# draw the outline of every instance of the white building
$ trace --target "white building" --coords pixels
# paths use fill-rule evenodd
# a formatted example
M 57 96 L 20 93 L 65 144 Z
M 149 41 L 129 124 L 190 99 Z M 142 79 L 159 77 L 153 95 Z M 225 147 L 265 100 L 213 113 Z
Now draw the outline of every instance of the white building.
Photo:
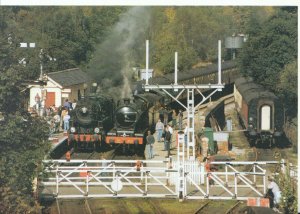
M 71 68 L 73 69 L 62 70 L 64 71 L 53 72 L 46 75 L 47 83 L 45 86 L 41 86 L 31 85 L 30 88 L 30 94 L 29 107 L 35 107 L 39 102 L 41 106 L 46 108 L 53 105 L 56 107 L 58 107 L 62 105 L 65 99 L 67 99 L 72 102 L 74 99 L 78 100 L 78 98 L 84 94 L 86 90 L 89 83 L 91 83 L 91 78 L 85 73 L 78 68 Z

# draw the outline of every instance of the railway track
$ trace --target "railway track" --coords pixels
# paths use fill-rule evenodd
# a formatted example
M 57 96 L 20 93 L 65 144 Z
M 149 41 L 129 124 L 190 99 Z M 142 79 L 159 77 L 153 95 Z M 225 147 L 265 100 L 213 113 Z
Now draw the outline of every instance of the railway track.
M 242 201 L 237 201 L 236 203 L 225 212 L 225 214 L 233 214 L 238 213 L 242 203 Z
M 209 205 L 210 201 L 207 202 L 196 210 L 194 213 L 195 214 L 200 214 L 202 210 L 203 210 Z
M 214 201 L 210 200 L 201 205 L 194 213 L 195 214 L 209 214 L 213 213 L 220 214 L 234 214 L 238 213 L 239 210 L 243 204 L 243 202 L 241 201 L 234 201 L 230 202 L 220 201 Z
M 161 212 L 159 207 L 150 199 L 149 201 L 148 199 L 148 202 L 156 214 L 162 214 L 162 212 Z

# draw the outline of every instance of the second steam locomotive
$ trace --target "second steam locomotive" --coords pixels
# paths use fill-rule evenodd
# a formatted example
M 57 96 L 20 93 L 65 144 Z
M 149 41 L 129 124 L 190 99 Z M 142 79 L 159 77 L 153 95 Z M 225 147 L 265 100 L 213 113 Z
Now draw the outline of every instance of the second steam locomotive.
M 133 100 L 128 99 L 128 98 L 120 100 L 117 105 L 115 113 L 115 125 L 113 129 L 107 133 L 106 139 L 106 143 L 113 146 L 122 145 L 123 153 L 130 150 L 136 153 L 142 152 L 144 148 L 144 143 L 146 135 L 147 130 L 151 129 L 153 125 L 154 121 L 153 115 L 148 112 L 150 108 L 156 105 L 161 105 L 163 101 L 163 97 L 159 94 L 151 92 L 153 93 L 149 93 L 134 95 Z

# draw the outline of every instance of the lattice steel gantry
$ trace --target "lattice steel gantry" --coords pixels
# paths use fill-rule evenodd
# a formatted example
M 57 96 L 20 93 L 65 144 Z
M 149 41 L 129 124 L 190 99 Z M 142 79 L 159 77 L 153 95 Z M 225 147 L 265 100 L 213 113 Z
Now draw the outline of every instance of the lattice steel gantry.
M 142 86 L 147 92 L 151 89 L 160 89 L 186 109 L 187 113 L 187 120 L 188 130 L 187 139 L 188 143 L 186 151 L 187 157 L 190 161 L 195 159 L 195 129 L 194 131 L 195 125 L 195 121 L 194 116 L 195 112 L 195 108 L 197 108 L 217 91 L 221 91 L 225 86 L 221 83 L 221 40 L 218 41 L 218 83 L 214 84 L 192 85 L 182 85 L 177 83 L 177 71 L 178 73 L 177 65 L 177 61 L 178 55 L 175 51 L 175 65 L 174 84 L 168 85 L 149 85 L 148 81 L 149 59 L 149 42 L 147 39 L 146 44 L 146 84 Z M 187 105 L 185 105 L 181 102 L 180 102 L 179 98 L 184 91 L 187 91 Z M 196 91 L 202 96 L 202 101 L 195 106 L 195 102 L 194 97 Z M 209 95 L 205 96 L 201 93 L 200 89 L 215 89 Z M 175 97 L 168 91 L 166 91 L 171 89 L 178 93 Z

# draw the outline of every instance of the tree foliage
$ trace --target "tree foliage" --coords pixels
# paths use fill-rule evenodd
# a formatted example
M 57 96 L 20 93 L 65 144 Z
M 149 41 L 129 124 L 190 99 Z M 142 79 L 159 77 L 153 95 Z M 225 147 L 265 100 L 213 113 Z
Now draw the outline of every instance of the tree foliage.
M 277 86 L 277 90 L 285 100 L 287 106 L 294 105 L 297 103 L 298 97 L 298 81 L 297 83 L 298 75 L 298 68 L 296 59 L 285 66 L 281 73 L 279 75 L 279 81 Z M 297 108 L 293 108 L 294 110 Z
M 5 115 L 1 121 L 0 132 L 0 143 L 1 147 L 0 154 L 1 157 L 0 162 L 0 213 L 20 213 L 37 212 L 38 206 L 34 200 L 33 195 L 33 180 L 37 175 L 36 171 L 37 167 L 50 147 L 48 140 L 47 142 L 48 131 L 48 127 L 45 121 L 43 121 L 37 118 L 27 117 L 26 118 L 17 112 L 14 114 Z
M 37 47 L 33 50 L 27 49 L 22 49 L 22 55 L 30 62 L 35 63 L 35 70 L 39 70 L 39 53 L 40 49 L 44 49 L 45 55 L 43 59 L 44 63 L 44 68 L 46 72 L 50 72 L 85 65 L 90 59 L 94 50 L 95 44 L 101 41 L 110 27 L 118 20 L 119 16 L 126 8 L 124 7 L 8 7 L 2 10 L 6 10 L 6 15 L 5 19 L 8 26 L 7 31 L 12 32 L 19 38 L 13 42 L 17 44 L 20 42 L 35 42 Z M 57 59 L 51 61 L 49 57 Z
M 288 164 L 287 162 L 285 174 L 281 172 L 279 175 L 278 182 L 281 192 L 281 207 L 283 207 L 284 211 L 284 213 L 297 213 L 297 181 L 293 180 L 296 178 L 292 178 L 290 175 L 290 171 L 289 162 Z
M 149 33 L 150 40 L 152 44 L 152 61 L 156 70 L 166 73 L 170 72 L 174 70 L 174 52 L 177 51 L 179 56 L 179 63 L 178 65 L 180 70 L 185 70 L 190 68 L 199 62 L 209 62 L 216 61 L 217 55 L 217 47 L 218 40 L 224 41 L 226 37 L 239 33 L 243 33 L 246 26 L 252 15 L 264 19 L 273 13 L 272 8 L 268 7 L 181 7 L 158 7 L 152 9 L 152 15 Z M 226 51 L 223 47 L 223 56 Z
M 267 20 L 263 22 L 254 17 L 249 21 L 247 32 L 246 32 L 249 36 L 248 40 L 242 50 L 242 54 L 240 56 L 240 69 L 244 74 L 252 77 L 259 83 L 275 91 L 277 86 L 273 82 L 279 82 L 280 74 L 286 65 L 295 60 L 297 56 L 297 14 L 289 13 L 284 10 L 277 9 L 279 10 L 271 17 Z

